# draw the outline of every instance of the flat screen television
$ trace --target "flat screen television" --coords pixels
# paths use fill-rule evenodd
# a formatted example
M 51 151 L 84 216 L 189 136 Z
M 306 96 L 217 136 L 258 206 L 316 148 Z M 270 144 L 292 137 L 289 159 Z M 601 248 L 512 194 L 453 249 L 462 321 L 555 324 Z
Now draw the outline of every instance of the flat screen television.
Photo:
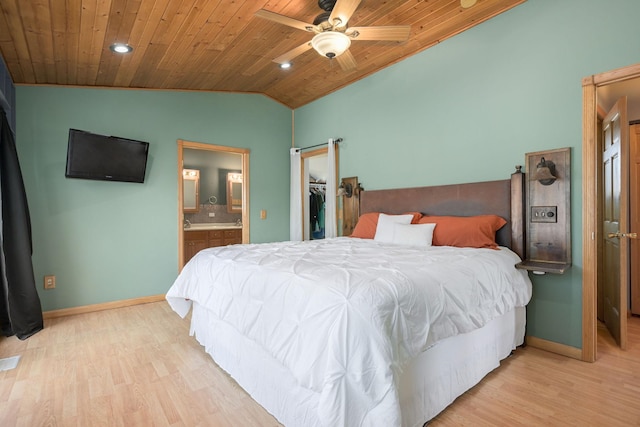
M 147 142 L 111 136 L 105 136 L 70 128 L 68 142 L 67 159 L 65 177 L 71 178 L 144 183 L 149 146 Z

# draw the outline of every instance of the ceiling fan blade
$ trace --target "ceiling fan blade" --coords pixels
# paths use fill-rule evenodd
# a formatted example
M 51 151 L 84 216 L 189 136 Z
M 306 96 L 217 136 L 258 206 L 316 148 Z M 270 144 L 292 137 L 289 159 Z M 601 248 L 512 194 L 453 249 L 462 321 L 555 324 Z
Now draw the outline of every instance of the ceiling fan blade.
M 361 0 L 337 0 L 331 12 L 329 20 L 330 23 L 333 24 L 335 19 L 339 19 L 341 22 L 340 27 L 346 26 L 347 23 L 361 2 Z
M 351 27 L 347 30 L 346 34 L 355 40 L 366 40 L 389 41 L 406 41 L 409 37 L 411 29 L 411 26 L 386 26 L 376 27 L 370 26 L 372 27 Z
M 273 62 L 280 64 L 287 63 L 308 50 L 312 48 L 310 41 L 305 43 L 293 49 L 274 59 L 273 58 Z
M 352 70 L 357 67 L 357 63 L 354 57 L 349 50 L 340 55 L 335 58 L 335 59 L 343 70 L 346 71 Z
M 260 9 L 253 15 L 255 16 L 288 26 L 299 29 L 304 31 L 313 32 L 314 25 L 295 19 L 266 10 Z

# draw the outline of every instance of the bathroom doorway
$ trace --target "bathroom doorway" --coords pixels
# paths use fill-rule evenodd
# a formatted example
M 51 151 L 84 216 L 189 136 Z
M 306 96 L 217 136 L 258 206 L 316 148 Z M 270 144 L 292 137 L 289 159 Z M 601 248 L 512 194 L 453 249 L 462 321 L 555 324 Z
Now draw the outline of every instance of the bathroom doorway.
M 200 250 L 210 247 L 249 242 L 249 150 L 245 149 L 178 140 L 178 217 L 179 221 L 178 258 L 179 270 Z

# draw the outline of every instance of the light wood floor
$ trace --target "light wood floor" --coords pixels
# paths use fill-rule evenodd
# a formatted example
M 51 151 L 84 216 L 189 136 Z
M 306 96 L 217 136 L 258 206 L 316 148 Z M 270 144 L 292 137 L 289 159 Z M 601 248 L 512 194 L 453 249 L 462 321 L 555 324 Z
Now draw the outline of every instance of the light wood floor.
M 188 333 L 188 322 L 179 318 L 164 302 L 47 320 L 43 330 L 26 341 L 10 338 L 0 338 L 0 358 L 22 355 L 17 369 L 0 372 L 0 426 L 203 426 L 238 427 L 279 426 L 276 420 L 263 410 L 218 367 Z M 632 318 L 629 325 L 629 351 L 617 350 L 605 333 L 599 337 L 599 360 L 593 365 L 528 347 L 519 350 L 479 384 L 460 398 L 430 423 L 429 427 L 454 426 L 595 426 L 640 425 L 640 319 Z

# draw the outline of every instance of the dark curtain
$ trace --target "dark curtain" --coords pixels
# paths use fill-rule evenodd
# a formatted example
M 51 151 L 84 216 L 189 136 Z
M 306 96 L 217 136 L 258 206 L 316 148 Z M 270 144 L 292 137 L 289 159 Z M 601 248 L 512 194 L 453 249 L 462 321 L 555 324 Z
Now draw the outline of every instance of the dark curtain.
M 15 335 L 22 341 L 44 328 L 40 300 L 36 289 L 32 261 L 32 242 L 30 216 L 14 139 L 4 110 L 0 109 L 0 201 L 2 209 L 0 240 L 0 277 L 2 281 L 0 289 L 0 327 L 5 336 Z

